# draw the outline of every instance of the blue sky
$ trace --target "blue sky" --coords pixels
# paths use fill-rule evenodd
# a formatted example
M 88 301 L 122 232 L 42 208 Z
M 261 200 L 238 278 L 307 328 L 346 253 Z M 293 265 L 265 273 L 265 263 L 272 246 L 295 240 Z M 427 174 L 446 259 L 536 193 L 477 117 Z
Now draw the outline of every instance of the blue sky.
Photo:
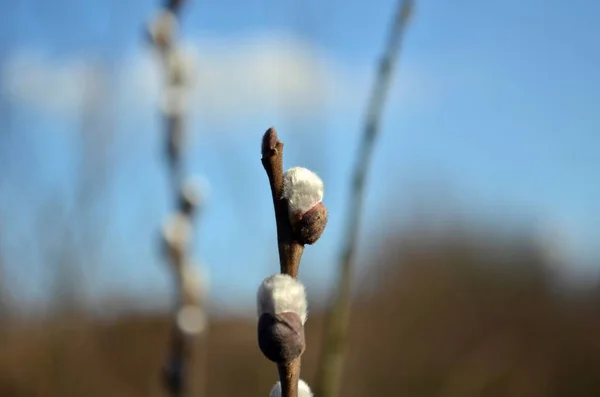
M 444 188 L 439 206 L 506 220 L 521 218 L 560 229 L 569 245 L 569 255 L 584 269 L 599 253 L 596 244 L 600 231 L 600 184 L 596 183 L 600 162 L 600 117 L 596 111 L 600 98 L 600 50 L 598 46 L 600 3 L 589 1 L 428 1 L 418 1 L 415 16 L 409 29 L 383 123 L 371 173 L 361 241 L 361 268 L 368 269 L 366 251 L 386 227 L 409 216 L 418 186 Z M 61 214 L 76 203 L 74 186 L 83 166 L 93 169 L 100 188 L 91 222 L 104 239 L 83 257 L 85 285 L 92 297 L 123 294 L 154 302 L 168 302 L 168 275 L 157 254 L 154 238 L 170 206 L 162 154 L 161 125 L 154 97 L 159 86 L 157 69 L 142 37 L 144 23 L 157 11 L 156 1 L 90 1 L 85 5 L 66 1 L 22 1 L 0 16 L 0 104 L 4 135 L 0 152 L 0 216 L 10 233 L 2 232 L 2 252 L 8 278 L 23 300 L 44 298 L 52 270 L 39 246 L 61 245 L 34 237 L 64 218 Z M 267 182 L 260 163 L 259 142 L 264 129 L 275 124 L 286 145 L 286 166 L 304 165 L 318 172 L 325 180 L 330 223 L 321 241 L 306 250 L 300 275 L 316 296 L 332 283 L 341 236 L 349 175 L 359 136 L 364 104 L 395 1 L 252 1 L 227 0 L 219 2 L 189 2 L 183 12 L 182 41 L 194 54 L 200 73 L 196 102 L 192 101 L 186 162 L 189 173 L 204 176 L 211 187 L 193 250 L 209 270 L 212 301 L 235 306 L 252 304 L 256 287 L 264 276 L 276 271 L 275 230 Z M 82 119 L 80 98 L 86 98 L 83 85 L 105 100 L 103 109 Z M 82 153 L 81 127 L 87 119 L 91 127 L 82 140 L 94 149 Z M 39 216 L 50 204 L 57 206 L 48 220 Z M 99 66 L 92 85 L 85 79 Z

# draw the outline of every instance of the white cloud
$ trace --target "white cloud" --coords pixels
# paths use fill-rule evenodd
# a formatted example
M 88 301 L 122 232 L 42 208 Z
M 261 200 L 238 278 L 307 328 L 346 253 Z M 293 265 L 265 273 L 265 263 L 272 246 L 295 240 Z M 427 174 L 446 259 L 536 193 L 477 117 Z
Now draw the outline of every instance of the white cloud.
M 79 109 L 84 104 L 89 102 L 98 88 L 100 69 L 98 64 L 91 58 L 82 57 L 65 60 L 53 60 L 36 51 L 22 51 L 9 58 L 3 66 L 2 75 L 2 86 L 8 98 L 14 101 L 62 116 L 68 116 Z
M 289 115 L 306 116 L 325 107 L 333 111 L 346 111 L 364 104 L 373 67 L 372 59 L 362 65 L 348 65 L 334 58 L 313 44 L 291 36 L 270 33 L 236 38 L 206 38 L 184 42 L 181 47 L 195 77 L 189 101 L 189 105 L 195 115 L 207 121 L 218 122 L 232 117 L 249 116 L 280 109 Z M 93 58 L 83 56 L 72 58 L 51 59 L 39 51 L 15 53 L 4 65 L 1 76 L 5 93 L 16 102 L 55 115 L 67 117 L 76 115 L 94 92 L 89 85 L 97 80 L 98 65 Z M 117 65 L 118 74 L 116 78 L 117 95 L 123 108 L 135 113 L 155 111 L 161 90 L 161 66 L 156 55 L 150 48 L 144 47 Z M 393 97 L 411 101 L 421 101 L 424 92 L 423 79 L 416 73 L 401 69 L 401 91 Z

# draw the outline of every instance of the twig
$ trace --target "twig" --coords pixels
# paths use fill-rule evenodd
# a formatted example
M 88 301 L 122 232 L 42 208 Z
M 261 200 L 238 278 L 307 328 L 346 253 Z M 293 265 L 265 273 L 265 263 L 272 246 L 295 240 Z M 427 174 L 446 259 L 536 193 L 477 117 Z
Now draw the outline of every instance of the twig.
M 399 52 L 405 30 L 410 18 L 413 8 L 413 0 L 400 0 L 397 12 L 392 23 L 387 45 L 379 64 L 377 75 L 368 104 L 362 140 L 356 160 L 352 181 L 349 207 L 346 220 L 347 224 L 345 229 L 346 233 L 339 263 L 339 277 L 332 307 L 327 318 L 322 353 L 319 366 L 316 393 L 319 397 L 339 397 L 350 312 L 352 275 L 360 223 L 360 216 L 362 212 L 366 176 L 368 172 L 375 142 L 378 135 L 381 117 L 390 86 L 396 58 Z
M 300 262 L 304 249 L 304 245 L 298 242 L 293 232 L 288 214 L 288 205 L 286 199 L 282 198 L 283 190 L 283 151 L 284 143 L 278 140 L 276 129 L 272 127 L 263 135 L 262 148 L 262 156 L 261 160 L 269 179 L 272 195 L 277 228 L 277 238 L 281 273 L 297 278 Z
M 186 0 L 165 0 L 165 7 L 175 13 L 177 13 L 178 12 L 185 1 Z
M 188 257 L 188 249 L 192 232 L 192 221 L 198 210 L 201 192 L 194 190 L 196 186 L 184 185 L 182 175 L 182 152 L 184 132 L 185 94 L 187 79 L 185 68 L 178 52 L 174 49 L 178 16 L 183 0 L 170 0 L 165 3 L 164 8 L 154 21 L 150 28 L 150 36 L 162 59 L 165 68 L 167 84 L 165 92 L 164 114 L 167 162 L 172 190 L 175 194 L 176 213 L 168 221 L 163 232 L 166 255 L 173 272 L 174 283 L 178 294 L 174 310 L 170 345 L 164 373 L 164 386 L 171 397 L 180 397 L 196 394 L 192 385 L 191 366 L 206 365 L 206 346 L 204 346 L 203 357 L 197 357 L 195 353 L 198 337 L 206 329 L 206 316 L 202 305 L 201 286 Z M 198 368 L 194 368 L 194 372 L 199 374 Z
M 322 182 L 315 174 L 298 166 L 283 173 L 283 143 L 279 141 L 275 128 L 270 128 L 263 136 L 261 148 L 262 156 L 261 161 L 269 179 L 274 207 L 281 275 L 275 275 L 265 279 L 258 293 L 259 317 L 258 330 L 259 346 L 266 357 L 277 364 L 280 383 L 271 391 L 271 396 L 295 397 L 311 395 L 308 386 L 300 380 L 301 356 L 305 349 L 304 326 L 306 319 L 306 300 L 304 288 L 297 280 L 300 262 L 305 244 L 312 244 L 318 240 L 327 223 L 327 210 L 321 201 L 323 192 Z M 299 396 L 299 384 L 303 393 Z
M 295 241 L 288 213 L 286 200 L 282 197 L 283 189 L 283 142 L 279 141 L 275 128 L 271 127 L 263 136 L 261 161 L 269 179 L 273 200 L 276 223 L 278 247 L 281 273 L 297 278 L 301 258 L 304 246 Z M 297 357 L 293 362 L 285 364 L 278 363 L 278 369 L 283 397 L 298 397 L 298 383 L 300 376 L 301 357 Z

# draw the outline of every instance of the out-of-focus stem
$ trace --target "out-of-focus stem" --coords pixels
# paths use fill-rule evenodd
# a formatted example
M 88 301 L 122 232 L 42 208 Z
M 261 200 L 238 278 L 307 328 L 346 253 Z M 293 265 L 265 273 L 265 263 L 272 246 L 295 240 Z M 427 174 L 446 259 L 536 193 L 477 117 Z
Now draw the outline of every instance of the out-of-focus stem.
M 345 228 L 346 233 L 339 263 L 339 276 L 337 285 L 334 295 L 333 303 L 327 318 L 315 392 L 317 397 L 336 397 L 340 395 L 340 391 L 349 321 L 351 300 L 351 288 L 354 262 L 363 203 L 366 177 L 370 166 L 373 150 L 378 134 L 381 117 L 391 82 L 395 64 L 399 52 L 406 27 L 413 9 L 413 0 L 400 0 L 391 28 L 386 47 L 379 63 L 377 74 L 367 107 L 362 140 L 358 150 L 351 186 L 349 207 L 346 220 L 347 224 Z
M 176 58 L 175 31 L 183 0 L 168 0 L 151 29 L 152 39 L 161 57 L 166 76 L 164 120 L 165 132 L 165 144 L 168 172 L 176 208 L 176 215 L 172 217 L 165 231 L 165 240 L 167 257 L 169 261 L 177 296 L 177 300 L 174 306 L 171 339 L 164 374 L 164 383 L 167 393 L 172 397 L 177 397 L 205 395 L 207 358 L 205 315 L 199 284 L 188 257 L 188 248 L 191 232 L 192 218 L 196 216 L 198 211 L 198 203 L 186 192 L 183 184 L 182 153 L 184 134 L 184 109 L 178 98 L 173 98 L 168 95 L 180 94 L 178 90 L 184 90 L 187 81 L 181 59 Z M 197 344 L 204 341 L 200 355 Z

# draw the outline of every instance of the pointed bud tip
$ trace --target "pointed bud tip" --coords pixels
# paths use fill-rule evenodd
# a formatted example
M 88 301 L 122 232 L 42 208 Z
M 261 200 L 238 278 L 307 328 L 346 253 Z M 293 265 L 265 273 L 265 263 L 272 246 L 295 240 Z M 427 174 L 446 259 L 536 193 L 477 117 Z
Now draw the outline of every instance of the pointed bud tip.
M 261 146 L 261 151 L 263 155 L 269 153 L 276 148 L 278 140 L 278 136 L 276 131 L 274 127 L 271 127 L 264 133 Z

